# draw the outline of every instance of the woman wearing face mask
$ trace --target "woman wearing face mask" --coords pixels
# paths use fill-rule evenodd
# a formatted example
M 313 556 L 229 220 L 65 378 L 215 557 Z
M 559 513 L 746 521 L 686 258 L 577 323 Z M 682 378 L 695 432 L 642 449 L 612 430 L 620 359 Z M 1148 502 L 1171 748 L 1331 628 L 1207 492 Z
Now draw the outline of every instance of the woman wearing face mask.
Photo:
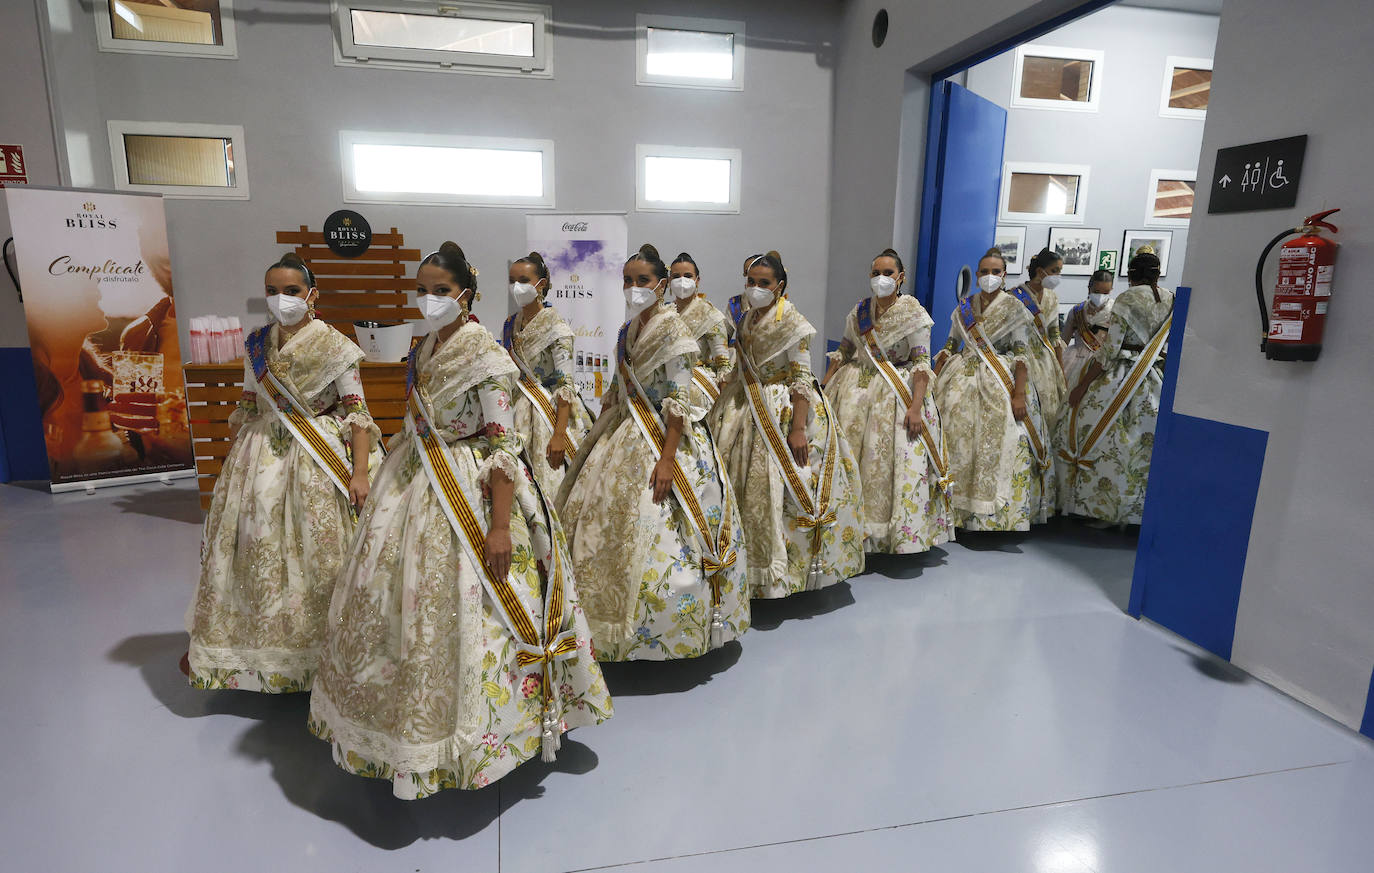
M 1028 308 L 1004 291 L 1005 259 L 994 247 L 979 262 L 977 276 L 979 291 L 964 299 L 952 315 L 951 339 L 936 358 L 936 403 L 941 412 L 949 454 L 949 474 L 954 482 L 952 503 L 955 527 L 978 531 L 1028 530 L 1032 522 L 1042 521 L 1041 470 L 1053 468 L 1045 441 L 1047 434 L 1035 387 L 1029 376 L 1028 357 L 1040 340 Z
M 1044 521 L 1058 511 L 1058 482 L 1053 463 L 1059 424 L 1065 412 L 1067 393 L 1062 357 L 1063 348 L 1059 325 L 1057 288 L 1059 284 L 1063 265 L 1063 257 L 1046 247 L 1032 257 L 1028 265 L 1028 281 L 1010 291 L 1027 309 L 1035 325 L 1037 342 L 1028 349 L 1027 362 L 1030 378 L 1036 390 L 1045 424 L 1044 438 L 1050 457 L 1042 460 L 1039 486 L 1040 504 L 1033 512 L 1033 521 Z
M 602 661 L 661 660 L 697 657 L 743 634 L 750 623 L 740 513 L 723 472 L 715 443 L 702 421 L 706 411 L 700 395 L 690 389 L 698 345 L 673 307 L 661 305 L 670 273 L 653 246 L 645 244 L 625 263 L 623 274 L 628 317 L 617 338 L 617 371 L 596 423 L 565 478 L 558 499 L 582 591 L 583 603 L 596 643 L 596 655 Z
M 1152 251 L 1142 249 L 1128 264 L 1129 287 L 1112 305 L 1107 336 L 1083 369 L 1069 398 L 1070 408 L 1060 455 L 1065 476 L 1064 511 L 1115 524 L 1140 524 L 1149 471 L 1163 380 L 1165 353 L 1172 317 L 1174 294 L 1158 286 L 1160 260 Z
M 1076 385 L 1083 368 L 1101 345 L 1102 340 L 1107 333 L 1112 305 L 1110 295 L 1113 285 L 1113 273 L 1107 270 L 1098 270 L 1090 276 L 1088 297 L 1070 310 L 1065 320 L 1064 333 L 1068 338 L 1062 357 L 1067 385 L 1072 386 Z
M 810 345 L 815 329 L 786 297 L 787 274 L 778 252 L 769 252 L 750 263 L 745 293 L 751 307 L 744 313 L 732 301 L 731 314 L 736 317 L 736 371 L 712 413 L 712 430 L 717 436 L 744 515 L 751 591 L 755 598 L 777 598 L 830 585 L 863 571 L 864 517 L 857 465 L 828 402 L 818 390 L 810 367 Z
M 351 558 L 341 573 L 330 608 L 328 637 L 311 701 L 310 730 L 333 745 L 335 763 L 353 774 L 389 780 L 396 797 L 415 800 L 446 788 L 479 789 L 536 756 L 553 761 L 563 731 L 609 718 L 611 705 L 577 598 L 570 559 L 555 515 L 531 480 L 511 413 L 518 369 L 507 353 L 469 313 L 476 294 L 476 274 L 458 245 L 448 242 L 422 260 L 416 276 L 419 308 L 430 330 L 409 357 L 407 421 L 378 473 Z
M 840 348 L 832 353 L 824 388 L 848 443 L 857 454 L 864 499 L 866 550 L 871 553 L 902 554 L 923 552 L 950 539 L 949 487 L 943 434 L 933 395 L 929 352 L 932 318 L 913 297 L 898 293 L 905 279 L 903 263 L 895 250 L 886 249 L 872 261 L 869 280 L 872 296 L 864 298 L 849 314 Z
M 564 468 L 593 424 L 575 384 L 573 371 L 574 333 L 564 318 L 545 298 L 549 289 L 549 272 L 540 253 L 532 252 L 511 264 L 509 277 L 512 300 L 520 309 L 506 320 L 501 341 L 519 368 L 514 424 L 524 443 L 535 478 L 546 495 L 555 495 L 563 479 Z
M 364 353 L 340 332 L 310 315 L 319 293 L 307 265 L 290 252 L 266 270 L 265 288 L 273 323 L 248 336 L 242 399 L 228 421 L 235 438 L 223 463 L 204 528 L 202 572 L 187 618 L 191 640 L 185 667 L 193 686 L 208 689 L 232 688 L 273 693 L 310 690 L 326 632 L 325 616 L 337 574 L 346 561 L 354 532 L 354 517 L 369 498 L 369 471 L 381 464 L 380 435 L 364 401 L 359 365 Z
M 732 368 L 729 344 L 729 338 L 733 328 L 723 313 L 712 304 L 700 290 L 700 272 L 690 253 L 682 252 L 670 265 L 669 292 L 679 315 L 698 344 L 698 356 L 700 364 L 694 371 L 694 382 L 708 397 L 712 403 L 716 399 Z

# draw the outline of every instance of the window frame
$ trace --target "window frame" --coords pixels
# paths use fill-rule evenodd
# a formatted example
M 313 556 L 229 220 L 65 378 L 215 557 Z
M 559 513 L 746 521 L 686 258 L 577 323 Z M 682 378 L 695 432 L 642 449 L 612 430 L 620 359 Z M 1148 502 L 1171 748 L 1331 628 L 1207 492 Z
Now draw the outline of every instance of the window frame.
M 108 120 L 106 125 L 116 190 L 133 192 L 158 193 L 169 199 L 249 200 L 250 196 L 244 127 L 239 125 L 169 122 L 145 122 L 125 120 Z M 130 181 L 124 137 L 130 135 L 229 139 L 233 147 L 234 175 L 235 183 L 232 187 L 134 184 Z
M 339 131 L 339 140 L 344 202 L 402 205 L 551 209 L 555 207 L 555 147 L 554 140 L 352 130 Z M 531 151 L 540 151 L 543 181 L 543 194 L 538 198 L 498 195 L 464 195 L 418 192 L 365 192 L 357 190 L 354 175 L 353 144 Z
M 740 20 L 675 16 L 638 13 L 636 17 L 636 86 L 666 87 L 732 91 L 744 91 L 746 24 Z M 659 29 L 729 34 L 733 36 L 732 77 L 729 81 L 658 75 L 647 73 L 648 32 L 650 28 Z
M 736 148 L 671 146 L 667 145 L 637 144 L 635 160 L 636 170 L 636 211 L 643 212 L 697 213 L 712 214 L 739 214 L 742 171 L 742 151 Z M 725 204 L 702 201 L 651 201 L 646 199 L 646 164 L 648 158 L 680 158 L 730 161 L 730 200 Z
M 469 2 L 450 4 L 412 0 L 330 0 L 335 66 L 414 70 L 434 72 L 543 78 L 553 78 L 553 14 L 551 5 L 521 3 Z M 533 57 L 457 52 L 377 46 L 358 46 L 353 39 L 351 12 L 355 10 L 529 23 L 533 26 Z
M 1085 223 L 1086 206 L 1090 177 L 1090 165 L 1037 162 L 1004 162 L 999 194 L 998 222 L 1002 224 L 1022 224 L 1029 223 L 1059 225 L 1080 225 Z M 1077 210 L 1072 214 L 1027 213 L 1008 211 L 1012 176 L 1017 173 L 1039 175 L 1068 175 L 1080 177 L 1076 201 Z
M 1159 112 L 1160 117 L 1202 120 L 1206 118 L 1207 110 L 1173 107 L 1169 105 L 1172 94 L 1172 83 L 1175 69 L 1199 69 L 1213 70 L 1214 62 L 1213 58 L 1194 58 L 1170 55 L 1166 57 Z M 1209 85 L 1209 106 L 1210 104 L 1210 83 Z
M 233 0 L 219 0 L 221 29 L 223 40 L 223 45 L 209 45 L 160 41 L 119 39 L 114 36 L 110 19 L 109 0 L 96 0 L 95 19 L 98 51 L 103 52 L 236 60 L 238 56 L 237 51 Z
M 1182 181 L 1194 183 L 1194 214 L 1198 205 L 1196 185 L 1197 177 L 1196 170 L 1151 169 L 1146 200 L 1144 228 L 1187 228 L 1191 222 L 1191 218 L 1162 218 L 1154 216 L 1154 210 L 1158 185 L 1160 181 Z
M 1020 45 L 1015 49 L 1010 106 L 1015 108 L 1097 113 L 1100 107 L 1105 64 L 1105 52 L 1101 50 L 1033 44 Z M 1024 61 L 1027 56 L 1042 57 L 1073 61 L 1092 60 L 1093 70 L 1090 82 L 1088 101 L 1082 102 L 1022 97 L 1021 91 Z

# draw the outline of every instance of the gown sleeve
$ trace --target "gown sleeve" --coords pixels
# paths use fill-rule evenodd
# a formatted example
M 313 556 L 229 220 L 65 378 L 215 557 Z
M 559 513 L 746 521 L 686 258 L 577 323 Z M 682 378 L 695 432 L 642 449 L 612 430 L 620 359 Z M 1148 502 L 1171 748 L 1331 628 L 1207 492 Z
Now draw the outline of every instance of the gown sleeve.
M 577 390 L 574 378 L 574 338 L 569 336 L 556 340 L 551 348 L 553 362 L 552 385 L 555 401 L 562 399 L 570 405 L 576 404 Z
M 246 423 L 255 419 L 261 414 L 258 405 L 258 384 L 249 357 L 244 355 L 244 366 L 243 392 L 237 403 L 237 407 L 227 420 L 231 428 L 240 427 Z
M 933 374 L 930 347 L 931 333 L 930 326 L 922 326 L 915 329 L 905 338 L 910 349 L 908 361 L 918 369 L 926 371 L 933 379 Z
M 693 406 L 690 401 L 691 370 L 693 363 L 689 356 L 675 355 L 665 362 L 665 389 L 661 404 L 661 410 L 664 416 L 673 415 L 681 418 L 684 422 L 694 420 L 704 414 L 705 410 L 698 410 L 699 414 L 693 417 Z
M 483 484 L 487 482 L 493 469 L 501 470 L 513 483 L 521 472 L 518 457 L 523 448 L 522 440 L 515 428 L 512 398 L 513 391 L 512 376 L 485 379 L 473 389 L 477 392 L 481 407 L 483 420 L 483 431 L 488 443 L 489 454 L 479 467 L 478 481 Z
M 705 335 L 709 356 L 706 366 L 713 374 L 718 381 L 723 380 L 728 376 L 732 366 L 724 322 L 719 320 Z
M 792 397 L 800 396 L 808 400 L 813 409 L 819 402 L 814 386 L 815 378 L 811 368 L 810 357 L 810 349 L 811 337 L 803 338 L 798 344 L 788 349 L 785 354 L 787 363 L 787 378 L 789 393 Z
M 335 385 L 343 418 L 341 422 L 341 436 L 345 443 L 350 443 L 352 435 L 352 427 L 357 426 L 369 432 L 372 438 L 372 445 L 380 445 L 383 436 L 375 423 L 366 404 L 359 365 L 355 363 L 335 380 Z

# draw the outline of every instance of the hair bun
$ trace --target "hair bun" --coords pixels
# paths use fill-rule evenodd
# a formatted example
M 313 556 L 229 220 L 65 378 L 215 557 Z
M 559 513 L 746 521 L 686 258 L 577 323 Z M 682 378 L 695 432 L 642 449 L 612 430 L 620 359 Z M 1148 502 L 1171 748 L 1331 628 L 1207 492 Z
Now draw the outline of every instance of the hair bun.
M 541 265 L 544 264 L 544 260 L 541 254 L 537 251 L 531 251 L 526 257 L 526 259 Z
M 769 250 L 766 254 L 770 257 L 776 260 L 781 263 L 782 259 L 780 253 L 775 250 Z
M 889 247 L 890 248 L 886 248 L 881 252 L 879 257 L 890 257 L 895 259 L 899 258 L 898 254 L 893 248 Z
M 988 249 L 981 258 L 995 257 L 998 258 L 1005 258 L 1002 252 L 998 247 L 994 246 Z
M 280 259 L 280 263 L 285 264 L 298 264 L 303 266 L 305 263 L 298 253 L 291 251 L 282 255 Z
M 674 264 L 682 262 L 689 262 L 694 264 L 695 262 L 690 253 L 683 251 L 676 256 L 672 262 Z
M 646 243 L 639 247 L 638 253 L 651 263 L 655 263 L 662 260 L 657 249 L 652 244 Z
M 450 240 L 442 243 L 438 250 L 446 254 L 452 254 L 466 261 L 467 259 L 460 245 Z

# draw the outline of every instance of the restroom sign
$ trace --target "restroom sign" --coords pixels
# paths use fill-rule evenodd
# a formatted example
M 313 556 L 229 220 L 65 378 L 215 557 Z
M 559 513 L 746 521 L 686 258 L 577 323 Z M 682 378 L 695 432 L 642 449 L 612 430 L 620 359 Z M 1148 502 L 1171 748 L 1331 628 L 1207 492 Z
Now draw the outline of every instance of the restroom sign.
M 0 183 L 9 184 L 28 184 L 27 166 L 24 158 L 22 146 L 15 144 L 0 144 Z
M 1220 149 L 1217 154 L 1208 208 L 1208 213 L 1221 213 L 1290 208 L 1296 204 L 1298 187 L 1308 136 L 1303 135 Z

